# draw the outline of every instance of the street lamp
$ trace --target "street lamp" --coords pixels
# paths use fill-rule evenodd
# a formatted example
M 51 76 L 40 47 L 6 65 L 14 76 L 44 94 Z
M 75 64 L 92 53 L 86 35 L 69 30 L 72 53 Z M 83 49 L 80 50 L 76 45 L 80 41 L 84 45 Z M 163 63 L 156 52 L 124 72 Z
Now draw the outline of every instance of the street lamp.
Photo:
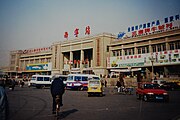
M 152 81 L 154 77 L 154 65 L 153 65 L 155 58 L 154 59 L 152 55 L 151 57 L 149 57 L 150 62 L 151 60 L 152 66 Z
M 16 80 L 18 78 L 17 73 L 18 75 L 18 66 L 16 66 Z

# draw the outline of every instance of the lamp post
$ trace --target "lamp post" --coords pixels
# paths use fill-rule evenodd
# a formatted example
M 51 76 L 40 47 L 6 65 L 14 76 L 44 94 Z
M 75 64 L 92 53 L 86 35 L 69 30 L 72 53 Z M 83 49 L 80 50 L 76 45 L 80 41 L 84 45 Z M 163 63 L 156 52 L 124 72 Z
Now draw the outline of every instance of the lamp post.
M 154 63 L 153 65 L 155 58 L 154 59 L 152 55 L 151 57 L 149 57 L 150 62 L 151 60 L 152 66 L 152 81 L 154 77 Z
M 19 77 L 17 76 L 18 74 L 18 66 L 16 66 L 16 79 Z

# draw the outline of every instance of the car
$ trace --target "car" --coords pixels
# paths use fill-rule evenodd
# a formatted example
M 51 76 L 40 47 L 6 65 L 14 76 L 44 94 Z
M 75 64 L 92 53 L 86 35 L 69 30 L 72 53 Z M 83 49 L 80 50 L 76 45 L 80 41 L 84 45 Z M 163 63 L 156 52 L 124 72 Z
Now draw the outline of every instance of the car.
M 177 82 L 168 82 L 164 84 L 160 87 L 163 89 L 168 90 L 180 90 L 180 87 Z
M 161 89 L 159 84 L 150 82 L 143 82 L 142 84 L 141 82 L 136 90 L 136 95 L 137 99 L 141 99 L 147 102 L 148 101 L 154 101 L 161 100 L 167 102 L 169 101 L 169 96 L 167 91 L 163 89 Z

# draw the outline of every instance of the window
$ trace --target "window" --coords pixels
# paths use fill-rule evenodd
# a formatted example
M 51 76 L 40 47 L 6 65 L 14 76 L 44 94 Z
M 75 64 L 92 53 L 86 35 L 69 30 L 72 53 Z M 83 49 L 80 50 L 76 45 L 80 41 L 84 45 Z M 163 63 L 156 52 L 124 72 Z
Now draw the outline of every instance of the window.
M 50 81 L 50 78 L 48 77 L 44 77 L 44 81 Z
M 118 51 L 120 52 L 120 56 L 122 56 L 122 50 Z
M 138 48 L 138 54 L 141 54 L 141 48 Z
M 109 46 L 107 46 L 107 50 L 105 51 L 109 52 Z
M 127 49 L 127 55 L 131 55 L 131 49 Z
M 82 81 L 88 81 L 88 77 L 82 77 Z
M 73 80 L 73 76 L 68 76 L 67 80 L 71 80 L 69 81 Z
M 174 50 L 174 43 L 169 43 L 170 47 L 170 50 Z
M 81 76 L 75 76 L 75 81 L 81 81 Z
M 152 46 L 152 51 L 155 52 L 156 52 L 156 46 Z
M 134 49 L 132 49 L 132 55 L 134 55 Z
M 113 56 L 116 56 L 116 51 L 113 51 Z
M 164 44 L 162 44 L 162 51 L 166 51 L 166 45 Z
M 117 51 L 117 56 L 119 56 L 119 51 Z
M 147 46 L 146 49 L 146 53 L 149 53 L 149 46 Z
M 145 53 L 146 53 L 145 48 L 146 47 L 142 47 L 142 54 Z
M 100 80 L 99 77 L 93 77 L 93 79 L 98 80 Z
M 175 49 L 180 49 L 180 42 L 176 42 L 175 45 Z
M 118 51 L 113 51 L 113 56 L 118 56 L 119 55 Z
M 127 50 L 124 50 L 124 54 L 127 55 Z
M 161 45 L 157 45 L 157 48 L 158 52 L 163 51 L 161 49 Z
M 37 77 L 37 81 L 43 81 L 43 77 Z

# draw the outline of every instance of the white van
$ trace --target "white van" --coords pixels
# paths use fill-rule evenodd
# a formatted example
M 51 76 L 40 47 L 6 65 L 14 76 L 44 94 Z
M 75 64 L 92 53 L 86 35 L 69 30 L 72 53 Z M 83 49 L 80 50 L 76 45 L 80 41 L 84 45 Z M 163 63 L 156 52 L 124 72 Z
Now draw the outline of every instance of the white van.
M 88 81 L 90 79 L 100 80 L 100 77 L 95 75 L 89 74 L 69 74 L 67 80 L 66 84 L 66 88 L 75 89 L 81 90 L 86 89 L 87 89 Z
M 34 75 L 31 77 L 30 84 L 31 86 L 35 86 L 37 88 L 49 87 L 50 86 L 52 81 L 51 80 L 52 76 L 50 75 Z

